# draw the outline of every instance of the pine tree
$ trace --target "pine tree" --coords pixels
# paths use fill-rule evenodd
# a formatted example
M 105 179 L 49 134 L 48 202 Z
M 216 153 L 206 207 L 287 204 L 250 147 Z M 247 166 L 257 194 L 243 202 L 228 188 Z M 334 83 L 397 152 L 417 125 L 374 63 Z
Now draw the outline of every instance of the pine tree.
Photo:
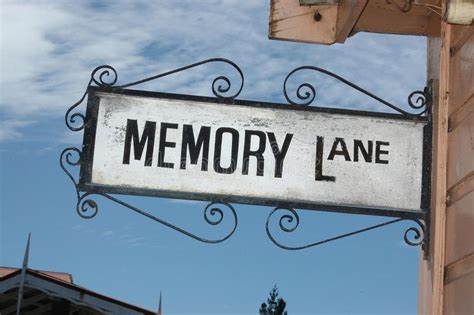
M 267 303 L 262 303 L 259 310 L 259 314 L 262 315 L 286 315 L 288 314 L 286 310 L 285 311 L 286 303 L 283 298 L 278 298 L 278 286 L 277 288 L 276 284 L 270 292 L 268 300 L 267 298 Z

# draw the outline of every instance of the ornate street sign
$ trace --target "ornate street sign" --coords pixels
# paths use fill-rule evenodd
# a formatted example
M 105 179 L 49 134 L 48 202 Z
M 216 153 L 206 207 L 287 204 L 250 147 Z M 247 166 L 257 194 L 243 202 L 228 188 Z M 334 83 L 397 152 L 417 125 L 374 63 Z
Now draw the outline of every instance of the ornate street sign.
M 80 190 L 143 195 L 294 207 L 333 209 L 340 211 L 383 214 L 402 211 L 422 212 L 423 144 L 425 120 L 414 121 L 395 115 L 336 110 L 323 110 L 316 108 L 241 101 L 226 102 L 208 98 L 124 90 L 117 92 L 105 92 L 95 89 L 90 91 L 87 112 L 88 121 L 84 135 L 84 161 L 81 165 Z
M 127 84 L 117 85 L 117 73 L 111 66 L 102 66 L 95 69 L 83 97 L 68 110 L 65 117 L 68 128 L 73 131 L 84 131 L 83 148 L 66 148 L 61 155 L 61 166 L 76 187 L 77 211 L 84 219 L 97 215 L 98 206 L 94 196 L 103 197 L 202 242 L 219 243 L 229 238 L 237 228 L 237 214 L 231 202 L 274 206 L 267 219 L 266 230 L 269 237 L 277 246 L 287 249 L 303 249 L 406 220 L 414 222 L 419 226 L 406 229 L 404 239 L 410 245 L 422 245 L 426 252 L 428 239 L 427 230 L 430 195 L 431 133 L 430 90 L 412 92 L 408 98 L 408 105 L 417 112 L 407 111 L 392 104 L 327 70 L 311 66 L 299 67 L 290 72 L 283 82 L 283 93 L 289 104 L 278 104 L 235 99 L 243 89 L 244 77 L 239 67 L 227 59 L 213 58 Z M 277 241 L 270 228 L 270 218 L 280 212 L 279 227 L 283 232 L 293 232 L 300 225 L 296 208 L 393 217 L 390 221 L 302 246 L 287 246 Z M 211 239 L 198 236 L 117 198 L 121 194 L 211 201 L 204 211 L 204 220 L 211 225 L 219 225 L 224 219 L 224 212 L 230 213 L 233 223 L 229 232 L 221 238 Z M 295 100 L 289 96 L 288 81 L 298 71 L 316 71 L 332 77 L 397 112 L 392 114 L 384 113 L 322 108 L 310 106 L 316 95 L 314 86 L 307 82 L 297 86 Z M 241 80 L 236 92 L 227 76 L 217 76 L 212 83 L 213 98 L 132 90 L 130 87 L 209 63 L 223 63 L 235 68 Z M 75 110 L 87 97 L 87 107 L 85 115 Z M 79 180 L 73 177 L 72 166 L 80 166 Z

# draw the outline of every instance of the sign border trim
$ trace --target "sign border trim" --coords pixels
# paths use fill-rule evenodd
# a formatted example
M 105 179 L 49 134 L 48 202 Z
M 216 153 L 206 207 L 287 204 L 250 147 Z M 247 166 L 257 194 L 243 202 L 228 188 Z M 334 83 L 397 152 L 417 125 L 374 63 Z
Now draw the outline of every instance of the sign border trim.
M 429 210 L 430 198 L 431 128 L 432 124 L 428 117 L 411 118 L 400 114 L 351 110 L 345 109 L 286 104 L 232 99 L 225 99 L 210 97 L 180 94 L 156 92 L 117 88 L 105 88 L 90 86 L 87 91 L 88 95 L 81 161 L 78 190 L 89 193 L 107 193 L 125 195 L 135 195 L 166 198 L 243 204 L 312 210 L 367 215 L 393 217 L 400 217 L 414 219 L 427 219 Z M 100 92 L 121 95 L 192 101 L 217 104 L 225 106 L 238 105 L 242 106 L 314 112 L 380 118 L 385 118 L 426 123 L 423 130 L 423 157 L 422 192 L 420 209 L 413 210 L 390 208 L 365 207 L 352 205 L 319 203 L 292 202 L 261 198 L 249 197 L 217 197 L 210 194 L 198 193 L 192 194 L 173 191 L 101 185 L 91 184 L 93 159 L 96 134 L 99 98 L 96 94 Z

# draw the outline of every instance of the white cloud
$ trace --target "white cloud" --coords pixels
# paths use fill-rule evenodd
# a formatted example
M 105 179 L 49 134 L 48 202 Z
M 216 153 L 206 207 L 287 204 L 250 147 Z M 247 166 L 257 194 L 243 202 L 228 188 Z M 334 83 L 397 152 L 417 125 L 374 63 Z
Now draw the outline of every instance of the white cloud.
M 14 141 L 19 139 L 23 137 L 20 131 L 21 128 L 31 124 L 32 123 L 31 121 L 12 119 L 8 119 L 10 120 L 6 120 L 0 121 L 0 142 L 9 141 Z
M 37 121 L 61 117 L 69 106 L 80 98 L 93 68 L 100 64 L 111 64 L 119 71 L 119 82 L 125 83 L 211 57 L 223 57 L 231 59 L 240 65 L 247 77 L 241 98 L 283 102 L 282 85 L 285 74 L 298 65 L 313 65 L 325 67 L 398 104 L 406 103 L 406 97 L 411 90 L 422 88 L 425 78 L 425 43 L 422 38 L 365 34 L 357 34 L 344 45 L 321 46 L 267 40 L 268 2 L 259 0 L 247 1 L 230 0 L 192 2 L 158 1 L 149 2 L 121 1 L 92 3 L 85 1 L 3 1 L 1 8 L 1 46 L 0 111 L 8 120 L 17 121 L 34 116 Z M 215 67 L 207 65 L 194 70 L 164 78 L 143 86 L 155 90 L 210 95 L 210 84 L 215 76 L 220 74 Z M 366 108 L 383 109 L 382 105 L 372 105 L 368 100 L 339 83 L 312 73 L 307 76 L 318 88 L 318 105 L 355 105 Z M 3 134 L 9 132 L 18 137 L 23 130 L 18 124 L 14 131 L 6 131 L 3 124 L 1 128 Z

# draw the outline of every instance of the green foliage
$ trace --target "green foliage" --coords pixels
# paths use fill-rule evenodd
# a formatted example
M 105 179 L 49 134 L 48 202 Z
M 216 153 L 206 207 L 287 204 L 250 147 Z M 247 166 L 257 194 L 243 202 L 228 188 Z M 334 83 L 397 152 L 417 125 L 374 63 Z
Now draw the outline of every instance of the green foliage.
M 283 298 L 278 298 L 278 286 L 277 288 L 276 284 L 270 292 L 268 300 L 267 298 L 267 303 L 262 303 L 259 310 L 259 315 L 286 315 L 288 314 L 286 310 L 285 311 L 286 303 Z

